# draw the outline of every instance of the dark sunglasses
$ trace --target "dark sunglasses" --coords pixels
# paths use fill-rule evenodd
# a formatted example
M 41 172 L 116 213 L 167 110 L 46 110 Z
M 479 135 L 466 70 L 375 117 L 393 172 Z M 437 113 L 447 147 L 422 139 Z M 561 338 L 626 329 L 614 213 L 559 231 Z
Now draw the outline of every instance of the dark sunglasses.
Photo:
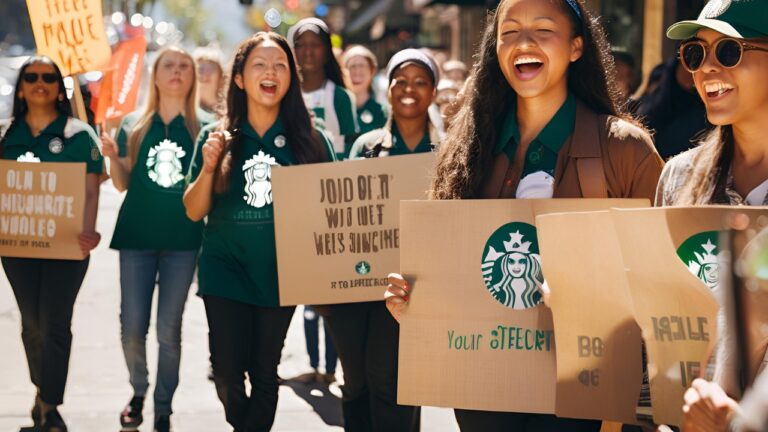
M 59 78 L 56 73 L 43 73 L 29 72 L 25 72 L 22 77 L 24 81 L 31 84 L 35 83 L 39 80 L 40 76 L 44 82 L 49 84 L 57 82 Z
M 741 63 L 744 52 L 752 50 L 759 51 L 768 52 L 768 49 L 752 45 L 738 39 L 732 38 L 724 38 L 716 41 L 713 47 L 716 59 L 724 68 L 733 68 L 737 66 Z M 680 47 L 679 54 L 682 65 L 690 72 L 695 72 L 699 70 L 705 62 L 709 49 L 701 40 L 691 40 L 683 43 Z

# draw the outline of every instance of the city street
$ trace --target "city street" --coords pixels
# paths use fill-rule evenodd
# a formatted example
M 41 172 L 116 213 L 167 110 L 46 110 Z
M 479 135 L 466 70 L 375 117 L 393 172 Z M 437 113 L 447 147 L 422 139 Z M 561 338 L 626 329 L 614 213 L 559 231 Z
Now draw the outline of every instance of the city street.
M 88 273 L 76 304 L 72 329 L 74 338 L 67 391 L 61 412 L 72 432 L 106 432 L 119 430 L 118 413 L 132 395 L 120 342 L 119 313 L 118 254 L 108 247 L 122 196 L 108 183 L 102 186 L 98 226 L 103 241 L 93 253 Z M 182 432 L 223 432 L 232 430 L 225 422 L 222 407 L 216 396 L 213 383 L 207 380 L 208 365 L 207 325 L 202 301 L 195 294 L 197 286 L 193 284 L 184 315 L 182 342 L 181 380 L 174 402 L 175 413 L 172 417 L 174 430 Z M 20 316 L 5 274 L 0 276 L 0 344 L 2 351 L 0 358 L 0 432 L 17 432 L 20 426 L 30 425 L 29 413 L 34 397 L 34 388 L 29 379 L 25 356 L 20 336 Z M 337 383 L 329 387 L 319 385 L 307 386 L 289 381 L 280 388 L 280 397 L 274 431 L 342 431 L 340 393 Z M 289 378 L 309 371 L 309 360 L 305 349 L 300 307 L 290 327 L 279 370 L 280 377 Z M 458 430 L 451 409 L 426 408 L 422 412 L 422 431 L 450 432 Z M 150 370 L 150 382 L 154 381 L 154 366 L 157 356 L 157 348 L 153 325 L 150 329 L 147 348 Z M 140 431 L 152 431 L 152 402 L 149 396 L 144 410 L 145 422 Z M 343 379 L 340 366 L 336 377 Z

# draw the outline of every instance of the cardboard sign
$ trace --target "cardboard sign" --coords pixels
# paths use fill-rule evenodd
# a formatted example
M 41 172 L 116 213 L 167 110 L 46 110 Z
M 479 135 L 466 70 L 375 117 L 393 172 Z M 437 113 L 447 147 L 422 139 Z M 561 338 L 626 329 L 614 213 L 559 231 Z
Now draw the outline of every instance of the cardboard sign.
M 557 365 L 556 413 L 559 417 L 600 419 L 631 423 L 636 423 L 636 410 L 643 377 L 640 329 L 635 321 L 632 300 L 627 283 L 621 251 L 610 211 L 601 212 L 546 215 L 536 217 L 544 273 L 551 291 L 550 306 L 554 319 Z
M 398 403 L 406 405 L 422 405 L 493 411 L 539 413 L 556 413 L 555 337 L 551 311 L 543 305 L 540 290 L 544 278 L 535 222 L 536 215 L 553 213 L 605 210 L 610 208 L 648 206 L 648 200 L 614 200 L 558 199 L 554 200 L 505 200 L 404 202 L 401 206 L 401 273 L 411 282 L 412 290 L 409 306 L 401 318 L 399 364 Z
M 85 163 L 26 163 L 11 161 L 0 161 L 0 244 L 0 256 L 14 257 L 80 260 L 84 258 L 78 242 L 78 236 L 82 232 L 85 200 Z
M 101 0 L 26 0 L 37 47 L 38 54 L 50 56 L 61 69 L 63 75 L 68 76 L 99 69 L 109 61 L 111 52 L 104 27 Z
M 121 42 L 113 53 L 108 66 L 104 71 L 104 75 L 99 89 L 97 103 L 94 110 L 95 114 L 95 123 L 100 124 L 107 120 L 120 118 L 133 111 L 136 106 L 147 43 L 145 37 L 142 36 Z
M 433 154 L 424 154 L 279 168 L 274 169 L 272 183 L 275 213 L 275 228 L 281 305 L 349 303 L 382 300 L 387 284 L 387 274 L 399 269 L 399 254 L 400 240 L 399 217 L 400 200 L 424 199 L 430 185 L 431 173 L 435 158 Z

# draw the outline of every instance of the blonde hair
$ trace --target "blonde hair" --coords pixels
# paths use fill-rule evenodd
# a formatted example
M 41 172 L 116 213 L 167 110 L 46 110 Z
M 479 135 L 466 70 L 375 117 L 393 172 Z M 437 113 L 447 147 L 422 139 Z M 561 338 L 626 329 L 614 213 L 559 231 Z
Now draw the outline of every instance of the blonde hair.
M 193 80 L 186 98 L 184 108 L 184 119 L 187 130 L 194 141 L 199 132 L 200 128 L 197 118 L 198 99 L 197 92 L 197 74 L 195 60 L 189 53 L 182 49 L 177 47 L 168 47 L 159 52 L 152 67 L 150 78 L 149 97 L 143 112 L 128 135 L 127 146 L 127 153 L 131 167 L 135 164 L 141 144 L 151 126 L 152 119 L 158 109 L 160 96 L 159 92 L 155 83 L 156 79 L 157 67 L 162 58 L 168 53 L 177 53 L 182 55 L 189 59 L 192 64 L 192 68 Z

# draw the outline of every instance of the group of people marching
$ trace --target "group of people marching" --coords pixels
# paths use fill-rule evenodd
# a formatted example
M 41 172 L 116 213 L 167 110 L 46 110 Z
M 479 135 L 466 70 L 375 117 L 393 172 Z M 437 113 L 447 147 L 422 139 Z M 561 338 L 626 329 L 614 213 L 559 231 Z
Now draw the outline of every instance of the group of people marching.
M 680 62 L 691 75 L 713 128 L 695 148 L 664 163 L 643 123 L 626 113 L 615 84 L 613 64 L 603 28 L 580 0 L 503 0 L 487 21 L 472 72 L 453 103 L 444 110 L 447 133 L 434 106 L 441 74 L 439 64 L 422 50 L 406 49 L 392 56 L 386 68 L 388 108 L 377 101 L 371 84 L 378 67 L 376 56 L 363 46 L 352 47 L 337 61 L 327 25 L 317 18 L 305 18 L 292 27 L 286 38 L 270 31 L 257 33 L 238 46 L 229 71 L 210 58 L 195 59 L 181 48 L 164 49 L 154 60 L 146 107 L 125 118 L 115 139 L 73 118 L 60 70 L 48 57 L 33 56 L 22 66 L 14 95 L 13 118 L 0 143 L 1 158 L 26 162 L 86 162 L 85 227 L 78 240 L 85 256 L 101 242 L 95 227 L 100 183 L 107 172 L 117 190 L 127 191 L 109 247 L 119 251 L 122 345 L 134 395 L 119 416 L 124 430 L 138 430 L 149 385 L 146 346 L 153 292 L 158 287 L 157 334 L 159 353 L 154 392 L 154 431 L 171 431 L 172 400 L 179 381 L 182 315 L 195 270 L 207 317 L 214 383 L 228 422 L 236 432 L 269 431 L 275 419 L 279 386 L 277 367 L 294 307 L 280 307 L 272 200 L 270 181 L 272 167 L 438 151 L 430 199 L 647 198 L 659 205 L 768 205 L 768 147 L 762 130 L 768 118 L 768 3 L 712 0 L 696 20 L 677 23 L 668 30 L 669 38 L 681 40 Z M 420 408 L 397 405 L 398 320 L 412 293 L 407 279 L 392 273 L 384 301 L 319 307 L 344 369 L 343 412 L 346 431 L 417 431 L 420 427 Z M 63 401 L 72 336 L 70 330 L 74 303 L 90 261 L 1 258 L 21 313 L 23 338 L 32 382 L 38 390 L 30 416 L 39 431 L 59 432 L 68 430 L 57 408 Z M 765 425 L 747 427 L 738 402 L 727 396 L 725 384 L 697 380 L 680 403 L 687 431 L 764 430 Z M 454 410 L 461 431 L 600 431 L 601 422 L 537 414 Z M 227 75 L 219 118 L 199 108 L 198 84 L 203 74 L 214 90 L 205 89 L 206 108 L 214 110 L 219 85 Z

